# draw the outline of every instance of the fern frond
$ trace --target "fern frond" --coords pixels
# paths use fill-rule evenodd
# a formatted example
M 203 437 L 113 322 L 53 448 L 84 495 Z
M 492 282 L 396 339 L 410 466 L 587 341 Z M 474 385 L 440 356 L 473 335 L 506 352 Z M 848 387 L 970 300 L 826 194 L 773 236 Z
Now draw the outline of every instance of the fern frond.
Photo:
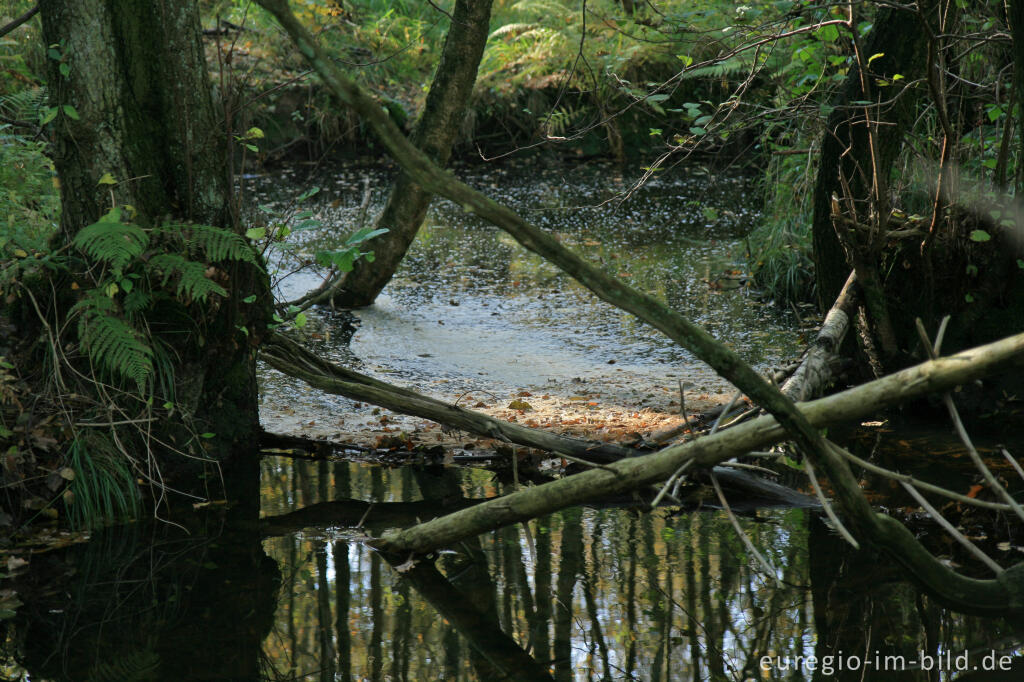
M 153 374 L 152 350 L 138 331 L 119 315 L 116 304 L 99 290 L 90 290 L 83 299 L 74 305 L 70 311 L 70 315 L 79 315 L 78 332 L 81 345 L 93 362 L 116 376 L 134 381 L 142 393 Z
M 123 223 L 119 221 L 120 212 L 115 208 L 97 222 L 83 228 L 76 234 L 72 242 L 74 246 L 93 259 L 107 262 L 115 271 L 121 271 L 133 259 L 141 255 L 149 242 L 148 234 L 137 226 Z
M 240 235 L 226 229 L 205 225 L 170 225 L 160 228 L 161 232 L 175 234 L 182 238 L 189 249 L 196 248 L 201 250 L 209 262 L 226 261 L 230 260 L 257 263 L 256 255 L 250 244 Z
M 701 77 L 714 78 L 719 78 L 748 72 L 751 64 L 740 59 L 735 58 L 725 60 L 721 62 L 704 67 L 685 71 L 683 75 L 684 78 L 697 78 Z
M 516 35 L 529 30 L 535 29 L 538 25 L 531 23 L 512 23 L 501 26 L 489 35 L 489 39 L 493 39 L 508 35 Z
M 181 298 L 183 294 L 193 300 L 204 301 L 209 294 L 215 294 L 223 297 L 227 297 L 227 291 L 222 287 L 206 277 L 207 267 L 202 263 L 189 260 L 178 254 L 160 254 L 149 260 L 150 267 L 162 273 L 162 285 L 166 286 L 173 277 L 178 276 L 176 291 L 177 296 Z M 223 260 L 212 258 L 210 260 Z
M 149 292 L 137 288 L 126 294 L 123 303 L 123 308 L 125 313 L 130 316 L 144 311 L 150 307 L 153 299 Z
M 46 88 L 37 86 L 14 92 L 0 96 L 0 111 L 14 119 L 38 121 L 40 111 L 46 103 L 48 94 Z
M 563 18 L 561 17 L 572 16 L 573 10 L 557 0 L 521 0 L 513 5 L 512 9 L 525 14 L 537 14 L 541 16 Z

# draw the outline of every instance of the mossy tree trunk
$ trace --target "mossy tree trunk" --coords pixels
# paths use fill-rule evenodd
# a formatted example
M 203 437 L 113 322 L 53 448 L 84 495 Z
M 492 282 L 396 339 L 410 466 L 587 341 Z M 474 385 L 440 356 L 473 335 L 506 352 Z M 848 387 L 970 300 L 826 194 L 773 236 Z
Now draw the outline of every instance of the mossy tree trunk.
M 475 82 L 477 72 L 489 31 L 491 0 L 456 0 L 450 27 L 424 109 L 411 136 L 411 141 L 440 166 L 446 165 L 454 142 L 459 132 Z M 391 279 L 422 224 L 433 195 L 414 181 L 404 170 L 393 183 L 384 209 L 376 223 L 376 228 L 387 228 L 388 232 L 372 240 L 369 244 L 375 255 L 374 262 L 357 261 L 352 271 L 345 276 L 334 302 L 345 307 L 360 307 L 370 305 Z
M 190 1 L 132 0 L 41 0 L 43 37 L 49 49 L 48 75 L 51 104 L 58 111 L 50 126 L 54 162 L 60 181 L 63 210 L 57 247 L 69 244 L 77 233 L 117 206 L 126 220 L 146 230 L 163 225 L 180 225 L 177 235 L 189 235 L 189 224 L 208 225 L 238 234 L 243 230 L 232 207 L 224 115 L 215 104 L 204 55 L 197 4 Z M 172 449 L 189 450 L 172 424 L 179 415 L 195 423 L 184 431 L 215 433 L 205 444 L 229 446 L 247 441 L 258 429 L 254 348 L 265 325 L 271 298 L 265 272 L 255 263 L 204 258 L 191 253 L 206 268 L 205 277 L 223 287 L 227 295 L 192 299 L 177 292 L 176 305 L 151 310 L 144 324 L 171 357 L 175 403 L 171 413 L 154 413 L 151 421 L 160 425 L 152 433 Z M 73 267 L 70 281 L 56 286 L 57 320 L 95 278 L 96 270 L 76 274 Z M 140 259 L 140 268 L 161 247 L 155 235 Z M 120 297 L 111 295 L 118 313 L 128 317 Z M 172 458 L 172 470 L 186 458 Z M 174 298 L 173 281 L 166 298 Z

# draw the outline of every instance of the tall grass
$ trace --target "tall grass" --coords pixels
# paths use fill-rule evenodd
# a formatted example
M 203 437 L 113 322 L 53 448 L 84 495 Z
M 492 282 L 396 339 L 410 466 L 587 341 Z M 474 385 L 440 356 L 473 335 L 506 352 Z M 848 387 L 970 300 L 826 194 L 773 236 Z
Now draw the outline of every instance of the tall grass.
M 140 500 L 130 462 L 124 454 L 119 452 L 105 435 L 86 433 L 74 438 L 67 452 L 67 465 L 74 473 L 64 500 L 68 521 L 72 528 L 80 529 L 95 528 L 118 521 L 131 519 L 138 516 L 140 509 Z

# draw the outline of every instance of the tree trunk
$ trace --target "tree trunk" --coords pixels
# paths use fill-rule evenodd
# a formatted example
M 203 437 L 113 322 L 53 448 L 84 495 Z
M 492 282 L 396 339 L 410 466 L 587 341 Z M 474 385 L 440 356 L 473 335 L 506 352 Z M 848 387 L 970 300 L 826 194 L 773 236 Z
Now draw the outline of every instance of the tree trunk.
M 171 287 L 164 272 L 163 286 L 153 285 L 154 300 L 167 301 L 144 311 L 145 322 L 135 325 L 168 350 L 174 389 L 152 396 L 154 406 L 173 399 L 172 413 L 194 422 L 181 430 L 171 426 L 171 414 L 153 414 L 152 422 L 162 424 L 151 434 L 180 450 L 191 449 L 180 438 L 191 433 L 192 449 L 202 452 L 194 436 L 199 430 L 217 435 L 207 443 L 231 445 L 247 441 L 258 429 L 254 344 L 265 325 L 271 295 L 265 274 L 255 261 L 203 258 L 188 249 L 189 225 L 198 224 L 242 232 L 232 207 L 223 116 L 214 105 L 201 38 L 197 3 L 150 0 L 41 0 L 43 39 L 51 48 L 47 62 L 51 104 L 58 112 L 52 124 L 53 158 L 60 179 L 63 210 L 57 247 L 69 243 L 79 232 L 118 205 L 125 220 L 156 235 L 152 228 L 180 225 L 164 231 L 164 240 L 185 240 L 185 257 L 201 261 L 207 279 L 224 288 L 228 296 L 189 297 Z M 153 236 L 147 251 L 140 257 L 137 285 L 153 275 L 144 265 L 166 245 Z M 94 271 L 72 272 L 75 290 L 97 282 Z M 135 320 L 123 309 L 128 288 L 111 294 L 118 316 Z M 254 293 L 264 305 L 241 302 Z M 236 237 L 236 249 L 245 247 Z M 174 458 L 175 467 L 185 458 Z
M 441 167 L 446 165 L 470 99 L 489 30 L 491 0 L 457 0 L 439 64 L 422 113 L 411 136 L 411 141 Z M 371 264 L 361 259 L 356 262 L 352 271 L 346 274 L 334 299 L 335 304 L 345 307 L 360 307 L 370 305 L 391 279 L 422 224 L 433 195 L 415 182 L 407 172 L 402 171 L 394 182 L 383 212 L 376 222 L 376 228 L 387 228 L 388 232 L 373 239 L 368 245 L 374 251 L 375 259 Z
M 900 150 L 905 130 L 912 124 L 917 98 L 917 88 L 907 87 L 893 100 L 900 83 L 908 83 L 922 75 L 926 41 L 916 13 L 910 10 L 882 8 L 861 51 L 862 61 L 872 60 L 867 75 L 856 66 L 851 67 L 843 92 L 828 121 L 821 145 L 820 159 L 813 203 L 812 239 L 820 309 L 825 312 L 837 297 L 851 268 L 856 269 L 869 311 L 873 307 L 884 317 L 885 301 L 877 298 L 881 286 L 875 264 L 874 243 L 860 243 L 851 229 L 833 222 L 835 208 L 852 211 L 848 218 L 864 224 L 886 225 L 887 215 L 871 216 L 872 211 L 880 208 L 876 192 L 887 194 L 887 181 Z M 889 88 L 876 88 L 871 85 L 877 77 L 892 78 L 896 73 L 904 77 Z M 884 106 L 853 106 L 851 102 L 877 102 L 881 99 L 888 101 Z M 868 129 L 876 131 L 875 156 Z M 836 206 L 833 196 L 841 200 Z

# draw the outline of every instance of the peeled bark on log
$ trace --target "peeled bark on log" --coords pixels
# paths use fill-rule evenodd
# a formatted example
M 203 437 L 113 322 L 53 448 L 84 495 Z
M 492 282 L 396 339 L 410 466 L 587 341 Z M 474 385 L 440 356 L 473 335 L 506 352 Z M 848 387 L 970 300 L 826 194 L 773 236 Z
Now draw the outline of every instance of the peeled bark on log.
M 837 299 L 828 313 L 817 335 L 794 374 L 782 385 L 782 393 L 795 402 L 803 402 L 822 394 L 832 378 L 832 361 L 841 345 L 850 325 L 850 320 L 857 307 L 856 280 L 855 272 L 851 272 Z

